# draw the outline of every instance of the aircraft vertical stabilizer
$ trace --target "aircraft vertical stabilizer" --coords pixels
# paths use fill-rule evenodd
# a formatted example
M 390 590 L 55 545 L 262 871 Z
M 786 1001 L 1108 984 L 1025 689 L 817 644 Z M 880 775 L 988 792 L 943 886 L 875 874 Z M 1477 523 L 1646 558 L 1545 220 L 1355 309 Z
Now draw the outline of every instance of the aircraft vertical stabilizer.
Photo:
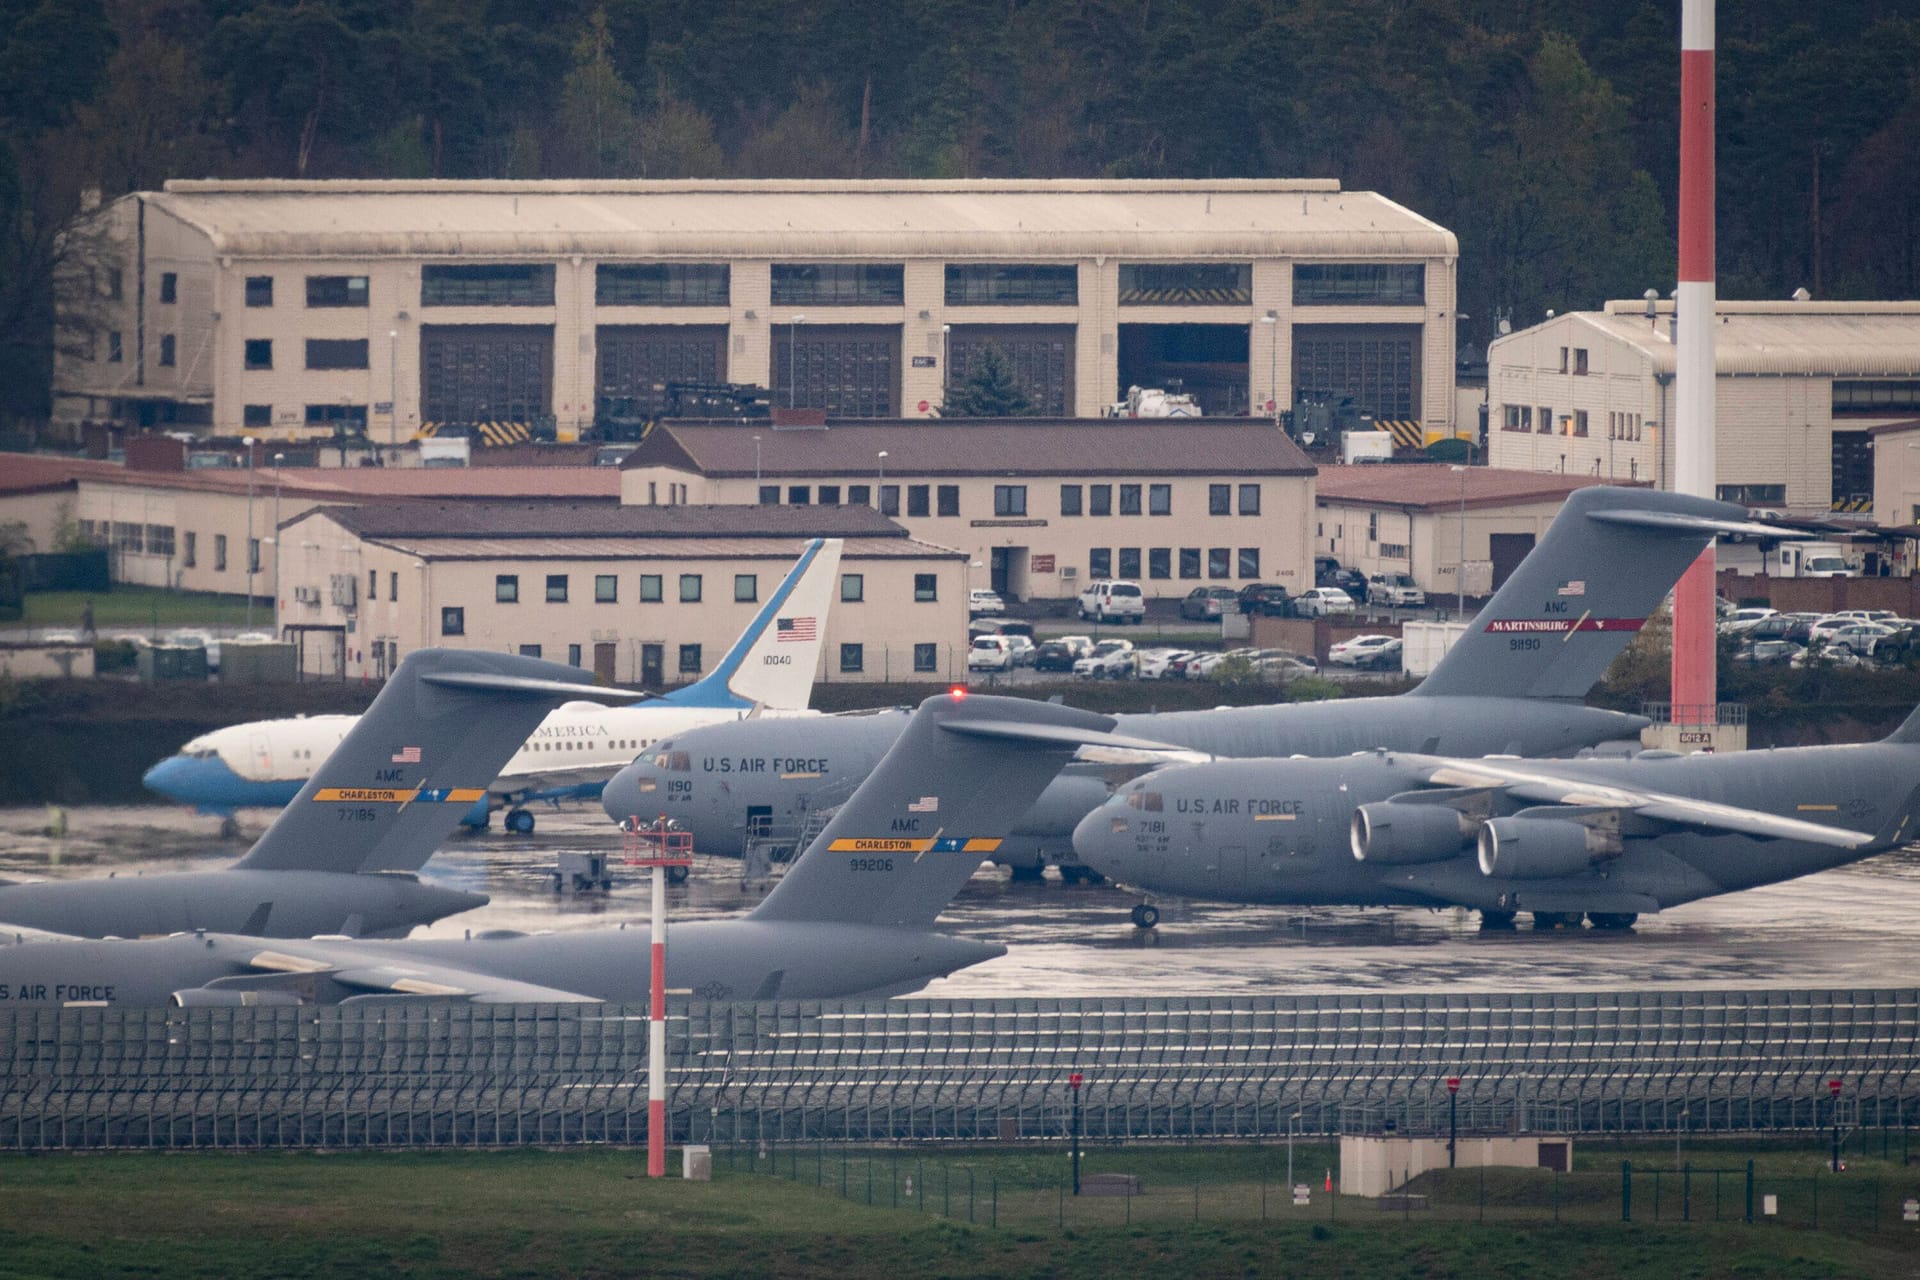
M 837 591 L 839 565 L 843 544 L 841 539 L 816 539 L 809 541 L 799 559 L 715 669 L 696 683 L 668 694 L 662 700 L 687 707 L 757 706 L 780 710 L 803 710 L 808 707 L 823 644 L 829 612 Z
M 1732 504 L 1656 490 L 1595 486 L 1573 492 L 1538 545 L 1527 555 L 1431 673 L 1412 693 L 1417 696 L 1471 696 L 1582 699 L 1716 534 L 1765 531 L 1749 522 L 1745 508 Z

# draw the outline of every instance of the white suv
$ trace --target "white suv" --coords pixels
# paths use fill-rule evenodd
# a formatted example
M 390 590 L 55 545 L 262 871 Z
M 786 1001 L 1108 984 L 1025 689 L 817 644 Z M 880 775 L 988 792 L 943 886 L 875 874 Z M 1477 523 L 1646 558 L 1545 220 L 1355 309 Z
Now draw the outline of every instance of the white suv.
M 1137 581 L 1100 579 L 1089 583 L 1078 599 L 1079 617 L 1084 620 L 1121 623 L 1143 621 L 1145 609 L 1143 592 Z
M 1425 607 L 1426 596 L 1409 575 L 1404 573 L 1382 573 L 1369 576 L 1365 598 L 1370 605 L 1384 604 L 1393 607 Z
M 969 616 L 990 615 L 1000 615 L 1005 613 L 1005 602 L 996 591 L 986 588 L 974 588 L 969 591 Z

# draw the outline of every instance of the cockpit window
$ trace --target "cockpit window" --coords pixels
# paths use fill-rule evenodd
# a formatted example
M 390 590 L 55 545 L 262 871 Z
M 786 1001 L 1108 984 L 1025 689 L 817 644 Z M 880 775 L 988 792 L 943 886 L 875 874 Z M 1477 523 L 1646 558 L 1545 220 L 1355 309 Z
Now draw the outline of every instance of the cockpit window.
M 664 751 L 655 755 L 652 762 L 654 767 L 663 771 L 684 773 L 691 771 L 689 752 L 683 751 Z
M 1163 810 L 1163 799 L 1161 793 L 1143 790 L 1129 793 L 1127 797 L 1127 807 L 1152 812 L 1159 812 Z
M 183 750 L 182 754 L 189 758 L 198 759 L 211 759 L 217 756 L 215 749 L 209 746 L 190 746 Z

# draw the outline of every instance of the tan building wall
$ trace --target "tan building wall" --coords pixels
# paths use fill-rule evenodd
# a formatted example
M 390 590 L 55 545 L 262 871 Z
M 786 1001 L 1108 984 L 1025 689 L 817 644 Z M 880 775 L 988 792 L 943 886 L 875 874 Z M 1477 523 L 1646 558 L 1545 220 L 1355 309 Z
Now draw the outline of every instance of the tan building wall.
M 1461 563 L 1463 522 L 1459 509 L 1391 508 L 1321 499 L 1316 524 L 1315 554 L 1333 554 L 1342 564 L 1366 574 L 1407 571 L 1437 605 L 1458 591 L 1457 566 Z M 1538 541 L 1564 504 L 1558 499 L 1493 507 L 1469 504 L 1464 517 L 1464 554 L 1468 566 L 1491 560 L 1491 538 L 1497 534 L 1530 534 Z
M 541 658 L 568 663 L 577 644 L 580 665 L 595 666 L 595 645 L 613 645 L 615 682 L 640 684 L 645 645 L 662 645 L 666 684 L 686 683 L 713 669 L 794 564 L 789 546 L 770 538 L 766 549 L 725 556 L 684 552 L 689 542 L 665 538 L 642 554 L 615 553 L 582 538 L 578 557 L 515 558 L 494 554 L 499 544 L 488 542 L 469 557 L 422 556 L 396 538 L 393 545 L 361 538 L 322 512 L 288 525 L 282 627 L 307 634 L 303 664 L 310 673 L 377 678 L 415 649 L 436 646 L 518 652 L 537 645 Z M 946 549 L 898 539 L 849 539 L 841 560 L 842 597 L 850 575 L 859 577 L 857 600 L 836 598 L 827 618 L 818 677 L 823 680 L 946 680 L 965 677 L 966 616 L 964 564 Z M 699 575 L 702 598 L 695 604 L 680 599 L 680 576 Z M 497 579 L 504 574 L 517 578 L 518 602 L 496 600 Z M 641 575 L 661 577 L 661 601 L 641 601 Z M 615 578 L 615 601 L 596 602 L 595 579 L 602 574 Z M 755 576 L 756 601 L 735 600 L 735 577 Z M 915 577 L 935 575 L 935 600 L 917 600 Z M 549 575 L 567 578 L 566 601 L 547 601 Z M 698 646 L 699 671 L 681 670 L 682 646 Z M 915 646 L 934 645 L 931 669 L 916 668 Z M 842 646 L 861 645 L 859 670 L 846 669 Z M 444 610 L 461 609 L 459 633 L 446 631 Z M 343 650 L 344 668 L 333 660 Z
M 1487 399 L 1489 465 L 1497 468 L 1658 482 L 1671 473 L 1671 450 L 1662 425 L 1671 406 L 1671 385 L 1659 382 L 1644 355 L 1582 320 L 1578 314 L 1568 314 L 1504 338 L 1490 351 Z M 1527 410 L 1525 431 L 1509 424 L 1508 407 Z M 1586 413 L 1586 435 L 1576 435 L 1578 413 Z M 1543 431 L 1541 409 L 1550 410 L 1551 424 Z M 1586 373 L 1580 373 L 1579 352 L 1586 352 Z M 1563 372 L 1561 348 L 1568 352 Z
M 1032 477 L 1021 474 L 1014 459 L 1005 475 L 980 477 L 885 475 L 884 484 L 900 486 L 900 512 L 892 517 L 918 539 L 967 553 L 972 587 L 989 586 L 996 552 L 1004 552 L 1006 589 L 1019 599 L 1075 597 L 1093 575 L 1093 551 L 1110 552 L 1113 576 L 1122 576 L 1122 550 L 1138 551 L 1141 563 L 1138 578 L 1150 598 L 1177 598 L 1208 582 L 1277 581 L 1295 591 L 1311 585 L 1310 525 L 1314 500 L 1313 477 L 1232 475 L 1166 478 L 1090 473 L 1085 477 Z M 819 478 L 796 479 L 765 472 L 760 479 L 712 477 L 664 466 L 638 467 L 622 473 L 622 504 L 691 503 L 754 504 L 762 486 L 779 486 L 782 502 L 791 502 L 794 487 L 805 486 L 809 501 L 819 501 Z M 1114 516 L 1061 515 L 1061 485 L 1079 486 L 1085 511 L 1088 485 L 1112 485 Z M 1025 487 L 1024 516 L 996 516 L 996 487 Z M 866 486 L 870 499 L 882 483 L 877 457 L 874 476 L 834 480 L 844 501 L 853 501 L 852 487 Z M 1210 487 L 1228 484 L 1234 515 L 1210 516 Z M 1149 515 L 1149 487 L 1168 484 L 1171 515 Z M 1120 515 L 1122 486 L 1140 486 L 1142 515 Z M 1259 487 L 1259 515 L 1239 516 L 1240 485 Z M 951 485 L 956 491 L 958 515 L 939 516 L 939 489 Z M 911 515 L 910 488 L 928 488 L 929 516 Z M 1229 571 L 1223 578 L 1209 574 L 1210 552 L 1228 551 Z M 1170 572 L 1163 578 L 1151 574 L 1153 550 L 1167 551 Z M 1199 553 L 1199 576 L 1182 575 L 1182 550 Z M 1240 551 L 1255 551 L 1259 574 L 1241 576 Z
M 78 520 L 79 503 L 77 491 L 72 490 L 8 495 L 0 499 L 0 523 L 20 523 L 31 544 L 28 549 L 33 552 L 48 553 L 57 550 L 57 540 L 63 522 Z
M 1876 435 L 1874 441 L 1875 513 L 1878 523 L 1890 526 L 1920 523 L 1920 425 L 1912 429 L 1882 432 Z
M 80 480 L 76 518 L 91 523 L 110 550 L 113 580 L 149 586 L 171 586 L 179 590 L 245 594 L 249 587 L 247 551 L 249 537 L 259 542 L 259 564 L 251 579 L 254 596 L 269 600 L 275 593 L 275 493 L 270 472 L 263 472 L 250 505 L 244 493 Z M 171 556 L 145 538 L 139 549 L 116 545 L 110 526 L 133 523 L 172 530 Z M 283 494 L 278 510 L 282 519 L 290 519 L 319 504 L 315 499 Z M 270 607 L 261 624 L 271 621 Z

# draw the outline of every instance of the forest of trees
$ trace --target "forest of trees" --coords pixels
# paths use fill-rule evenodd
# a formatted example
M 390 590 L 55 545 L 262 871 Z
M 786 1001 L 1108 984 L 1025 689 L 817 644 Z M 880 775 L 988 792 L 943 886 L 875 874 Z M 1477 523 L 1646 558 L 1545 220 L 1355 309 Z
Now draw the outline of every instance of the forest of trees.
M 43 416 L 54 339 L 50 287 L 66 227 L 89 187 L 109 198 L 175 177 L 1327 177 L 1387 195 L 1459 235 L 1462 340 L 1485 344 L 1501 314 L 1524 326 L 1543 314 L 1674 287 L 1679 0 L 595 0 L 0 0 L 0 420 Z M 1911 0 L 1740 0 L 1719 5 L 1719 276 L 1721 297 L 1907 298 L 1920 280 L 1920 14 Z

